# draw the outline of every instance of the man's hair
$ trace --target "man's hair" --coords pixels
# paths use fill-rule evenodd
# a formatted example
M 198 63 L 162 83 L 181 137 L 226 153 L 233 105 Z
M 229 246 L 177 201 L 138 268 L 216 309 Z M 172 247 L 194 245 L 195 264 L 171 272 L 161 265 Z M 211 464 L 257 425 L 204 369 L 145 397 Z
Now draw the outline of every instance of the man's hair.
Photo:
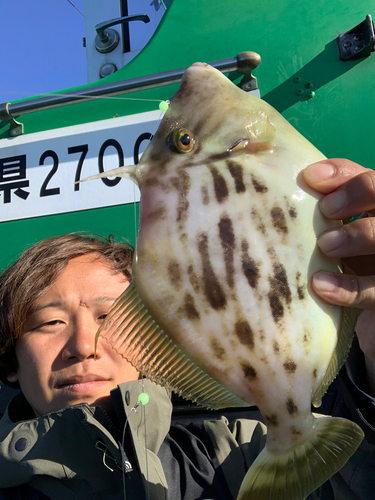
M 34 302 L 46 292 L 52 286 L 71 259 L 88 254 L 97 253 L 99 258 L 105 259 L 114 273 L 122 273 L 130 282 L 132 275 L 132 262 L 134 249 L 128 242 L 115 242 L 112 234 L 107 239 L 92 233 L 75 233 L 66 235 L 53 237 L 40 241 L 26 250 L 0 277 L 0 381 L 13 388 L 18 388 L 18 383 L 9 383 L 6 377 L 8 373 L 16 371 L 18 367 L 14 349 L 15 341 L 22 335 L 24 327 L 31 314 Z

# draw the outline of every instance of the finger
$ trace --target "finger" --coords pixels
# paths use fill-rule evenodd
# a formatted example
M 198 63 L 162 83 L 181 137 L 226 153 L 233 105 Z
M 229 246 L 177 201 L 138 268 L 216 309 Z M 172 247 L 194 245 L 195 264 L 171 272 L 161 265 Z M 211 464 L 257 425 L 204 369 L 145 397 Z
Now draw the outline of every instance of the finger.
M 314 292 L 322 298 L 326 302 L 337 305 L 354 307 L 362 309 L 375 310 L 375 276 L 366 276 L 362 277 L 351 275 L 337 274 L 320 271 L 313 275 L 312 285 Z
M 341 258 L 354 256 L 375 254 L 375 217 L 360 219 L 326 231 L 317 237 L 317 241 L 319 248 L 328 256 Z
M 322 213 L 329 219 L 344 219 L 366 211 L 372 211 L 375 206 L 375 172 L 367 168 L 366 171 L 350 179 L 335 191 L 323 197 L 319 202 L 319 207 Z
M 332 192 L 350 179 L 368 170 L 358 164 L 345 159 L 328 159 L 310 165 L 304 169 L 301 173 L 305 182 L 313 189 L 323 194 L 327 194 Z

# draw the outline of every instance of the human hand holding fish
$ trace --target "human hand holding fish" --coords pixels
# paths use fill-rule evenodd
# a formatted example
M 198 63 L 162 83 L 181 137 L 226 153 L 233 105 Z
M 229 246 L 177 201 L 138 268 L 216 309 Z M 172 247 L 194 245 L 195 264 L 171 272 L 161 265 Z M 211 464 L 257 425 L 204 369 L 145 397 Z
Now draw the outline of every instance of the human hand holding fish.
M 320 201 L 320 209 L 327 218 L 334 219 L 343 219 L 362 213 L 358 219 L 335 229 L 326 231 L 319 236 L 317 242 L 322 251 L 327 255 L 340 258 L 356 275 L 352 275 L 317 272 L 313 278 L 314 291 L 323 299 L 333 304 L 353 306 L 363 310 L 358 319 L 356 326 L 356 332 L 360 346 L 365 355 L 365 362 L 369 392 L 375 397 L 375 217 L 375 172 L 348 160 L 342 159 L 331 159 L 308 166 L 302 173 L 304 179 L 311 188 L 325 195 Z
M 363 213 L 358 219 L 348 224 L 328 230 L 318 236 L 317 242 L 322 252 L 331 257 L 341 258 L 348 267 L 353 271 L 354 275 L 321 272 L 315 273 L 313 280 L 314 291 L 326 301 L 343 306 L 350 306 L 375 311 L 375 219 L 372 213 L 375 209 L 375 172 L 348 160 L 340 159 L 334 159 L 316 163 L 306 168 L 302 173 L 304 180 L 315 190 L 325 195 L 319 202 L 320 211 L 329 219 L 336 220 L 345 219 Z

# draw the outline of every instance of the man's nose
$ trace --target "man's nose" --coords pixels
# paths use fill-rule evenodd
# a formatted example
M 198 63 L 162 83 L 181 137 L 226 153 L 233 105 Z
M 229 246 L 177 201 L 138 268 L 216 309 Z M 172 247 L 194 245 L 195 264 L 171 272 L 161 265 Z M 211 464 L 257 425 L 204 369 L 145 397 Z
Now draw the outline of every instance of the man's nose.
M 63 357 L 64 361 L 75 359 L 82 361 L 86 359 L 97 357 L 100 358 L 102 353 L 100 342 L 95 347 L 95 336 L 99 326 L 95 321 L 88 311 L 84 311 L 72 321 L 68 338 L 63 351 Z

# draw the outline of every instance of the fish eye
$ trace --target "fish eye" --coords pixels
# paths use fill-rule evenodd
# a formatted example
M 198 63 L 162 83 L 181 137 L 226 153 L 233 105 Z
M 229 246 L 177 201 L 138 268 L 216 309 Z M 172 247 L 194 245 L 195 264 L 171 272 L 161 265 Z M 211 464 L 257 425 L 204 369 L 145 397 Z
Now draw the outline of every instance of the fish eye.
M 195 144 L 195 140 L 193 134 L 189 130 L 185 129 L 177 129 L 172 132 L 168 137 L 167 142 L 171 150 L 181 153 L 188 153 L 193 149 Z

